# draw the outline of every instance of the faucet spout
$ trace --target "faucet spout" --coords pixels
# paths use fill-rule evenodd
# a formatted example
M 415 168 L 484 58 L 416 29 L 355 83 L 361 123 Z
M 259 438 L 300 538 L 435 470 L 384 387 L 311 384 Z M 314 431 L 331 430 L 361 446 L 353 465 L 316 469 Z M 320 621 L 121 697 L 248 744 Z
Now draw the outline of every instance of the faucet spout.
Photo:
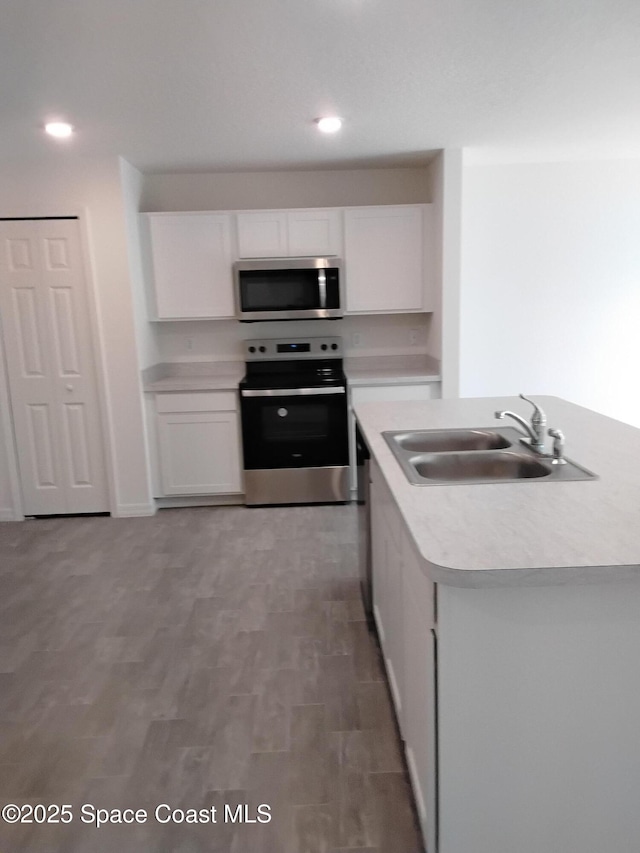
M 515 420 L 524 430 L 528 439 L 532 449 L 541 454 L 545 452 L 545 439 L 546 417 L 545 413 L 537 404 L 530 400 L 521 393 L 519 396 L 534 406 L 534 412 L 530 423 L 516 413 L 509 411 L 496 411 L 494 416 L 498 419 L 503 419 L 509 417 Z
M 507 417 L 514 419 L 524 430 L 527 435 L 531 440 L 532 444 L 537 443 L 538 439 L 536 434 L 529 423 L 522 417 L 516 413 L 506 410 L 504 411 L 496 411 L 494 416 L 498 419 L 503 419 Z

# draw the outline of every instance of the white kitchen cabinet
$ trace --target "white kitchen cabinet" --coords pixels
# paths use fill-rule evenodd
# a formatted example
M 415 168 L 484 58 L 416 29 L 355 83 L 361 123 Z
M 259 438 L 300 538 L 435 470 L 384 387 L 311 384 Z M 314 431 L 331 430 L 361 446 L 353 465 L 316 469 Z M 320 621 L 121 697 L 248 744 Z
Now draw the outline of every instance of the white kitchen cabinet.
M 371 480 L 372 532 L 372 548 L 371 553 L 372 567 L 373 611 L 383 653 L 384 663 L 401 733 L 404 738 L 404 639 L 402 623 L 403 618 L 402 561 L 400 546 L 400 520 L 389 499 L 386 488 L 375 465 L 372 464 Z
M 299 256 L 342 256 L 342 214 L 341 210 L 320 208 L 308 210 L 292 210 L 287 213 L 289 243 L 288 248 L 288 255 L 292 257 Z
M 283 257 L 288 256 L 287 212 L 283 210 L 237 213 L 238 253 L 240 258 L 250 258 Z
M 259 211 L 237 213 L 238 245 L 239 258 L 254 258 L 341 255 L 342 242 L 341 211 L 334 209 L 306 209 Z
M 435 683 L 436 661 L 436 636 L 434 618 L 434 585 L 423 572 L 420 558 L 414 549 L 405 528 L 401 531 L 402 571 L 402 615 L 404 648 L 405 698 L 404 729 L 406 758 L 426 847 L 430 851 L 435 849 L 436 801 L 436 706 Z
M 344 215 L 344 254 L 346 274 L 347 313 L 372 313 L 417 312 L 433 310 L 432 289 L 433 285 L 431 239 L 431 205 L 404 205 L 398 206 L 363 207 L 346 209 Z
M 407 530 L 376 464 L 371 462 L 371 517 L 373 610 L 399 726 L 405 745 L 405 752 L 422 831 L 428 851 L 435 850 L 436 803 L 436 641 L 434 597 L 434 585 L 422 571 L 421 559 L 415 550 Z
M 161 496 L 233 494 L 242 492 L 242 473 L 240 435 L 236 393 L 229 391 L 170 393 L 156 394 L 156 403 Z
M 229 318 L 235 315 L 233 293 L 232 269 L 233 257 L 231 215 L 223 213 L 160 213 L 143 215 L 143 227 L 147 227 L 151 259 L 151 272 L 156 320 L 205 318 Z

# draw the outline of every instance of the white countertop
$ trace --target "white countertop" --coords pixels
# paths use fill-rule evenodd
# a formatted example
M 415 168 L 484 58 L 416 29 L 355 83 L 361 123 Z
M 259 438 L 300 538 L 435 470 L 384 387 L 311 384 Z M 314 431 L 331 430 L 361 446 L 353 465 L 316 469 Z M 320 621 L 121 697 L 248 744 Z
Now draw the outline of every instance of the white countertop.
M 205 390 L 236 390 L 246 371 L 246 364 L 242 361 L 217 362 L 178 362 L 157 364 L 143 372 L 143 383 L 146 392 L 161 392 Z M 424 354 L 416 355 L 350 357 L 343 360 L 348 383 L 354 386 L 416 384 L 440 380 L 440 367 L 437 361 Z
M 640 430 L 555 397 L 535 397 L 547 414 L 548 426 L 562 429 L 566 437 L 566 456 L 597 474 L 598 480 L 567 482 L 527 481 L 495 484 L 412 486 L 380 433 L 389 430 L 399 430 L 513 425 L 513 421 L 495 421 L 495 409 L 510 409 L 529 419 L 532 407 L 516 397 L 355 404 L 355 413 L 366 439 L 433 580 L 456 586 L 537 585 L 624 579 L 640 575 Z
M 181 362 L 157 364 L 143 373 L 143 383 L 146 392 L 200 391 L 217 390 L 236 390 L 245 373 L 245 363 L 240 361 L 221 362 Z

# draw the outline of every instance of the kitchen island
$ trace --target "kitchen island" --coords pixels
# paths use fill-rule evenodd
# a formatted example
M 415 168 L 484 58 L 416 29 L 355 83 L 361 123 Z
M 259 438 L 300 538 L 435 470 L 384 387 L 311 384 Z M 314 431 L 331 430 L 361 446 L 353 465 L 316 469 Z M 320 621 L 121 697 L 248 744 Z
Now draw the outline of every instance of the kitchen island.
M 428 853 L 625 853 L 640 850 L 640 735 L 640 430 L 553 397 L 535 398 L 547 413 L 548 425 L 564 430 L 567 456 L 597 474 L 597 479 L 573 482 L 520 481 L 487 484 L 412 486 L 382 436 L 382 431 L 497 426 L 494 411 L 508 408 L 528 418 L 531 408 L 516 397 L 355 405 L 356 416 L 372 454 L 372 535 L 374 611 Z

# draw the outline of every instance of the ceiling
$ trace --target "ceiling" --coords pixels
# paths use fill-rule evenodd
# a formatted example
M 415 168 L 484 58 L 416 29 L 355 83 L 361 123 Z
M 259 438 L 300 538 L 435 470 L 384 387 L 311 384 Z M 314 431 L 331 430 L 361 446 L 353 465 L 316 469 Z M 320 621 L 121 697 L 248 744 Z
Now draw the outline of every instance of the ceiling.
M 640 0 L 243 0 L 0 0 L 0 155 L 7 163 L 17 157 L 42 158 L 63 146 L 75 156 L 121 155 L 144 172 L 174 171 L 345 168 L 419 165 L 440 148 L 552 150 L 609 157 L 640 156 Z M 57 142 L 41 133 L 45 119 L 65 117 L 78 128 L 72 140 Z M 345 118 L 340 134 L 326 137 L 318 132 L 312 119 L 331 112 Z

